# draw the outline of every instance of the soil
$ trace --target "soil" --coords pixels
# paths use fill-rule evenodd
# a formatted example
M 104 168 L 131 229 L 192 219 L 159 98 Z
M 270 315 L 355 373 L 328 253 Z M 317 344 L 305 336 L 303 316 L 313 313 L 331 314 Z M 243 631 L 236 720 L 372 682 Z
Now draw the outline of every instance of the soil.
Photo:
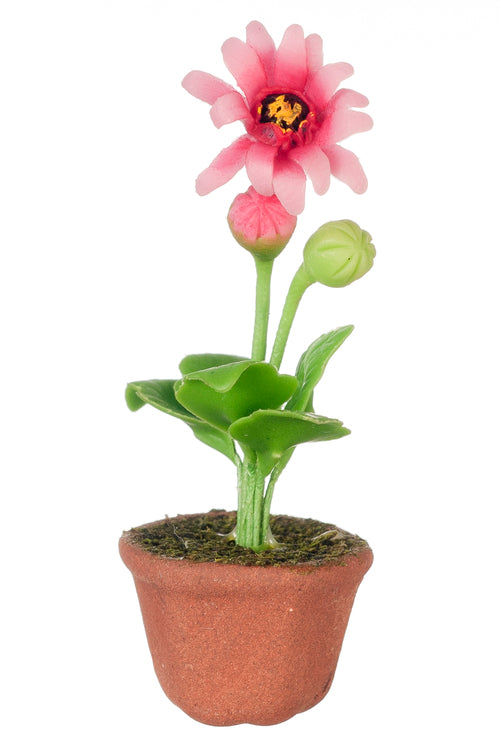
M 225 537 L 234 529 L 237 513 L 214 509 L 208 513 L 169 518 L 129 530 L 130 540 L 152 553 L 163 557 L 203 562 L 211 562 L 258 566 L 275 566 L 304 564 L 319 565 L 328 562 L 343 563 L 346 555 L 355 554 L 368 546 L 366 541 L 333 525 L 310 519 L 304 519 L 287 516 L 271 516 L 271 531 L 281 546 L 258 553 L 250 549 L 241 547 Z

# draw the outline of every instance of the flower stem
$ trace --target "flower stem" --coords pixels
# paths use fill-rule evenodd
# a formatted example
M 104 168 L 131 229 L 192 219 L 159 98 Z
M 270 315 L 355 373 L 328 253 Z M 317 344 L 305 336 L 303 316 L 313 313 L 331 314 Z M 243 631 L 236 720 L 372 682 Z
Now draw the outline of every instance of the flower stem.
M 235 540 L 238 545 L 252 549 L 257 552 L 261 551 L 269 546 L 267 542 L 269 535 L 269 514 L 266 519 L 263 518 L 264 504 L 264 493 L 265 477 L 259 467 L 255 455 L 246 455 L 241 465 L 238 488 L 239 492 L 237 519 L 235 534 Z
M 258 361 L 264 361 L 266 354 L 268 326 L 270 302 L 270 285 L 273 266 L 273 260 L 264 260 L 254 255 L 257 275 L 256 288 L 255 317 L 252 350 L 252 359 Z
M 270 476 L 264 498 L 262 521 L 262 527 L 263 533 L 266 533 L 267 528 L 269 525 L 271 503 L 276 482 L 289 461 L 295 449 L 291 448 L 285 452 L 278 463 L 273 470 Z
M 280 367 L 292 324 L 299 304 L 305 291 L 314 281 L 307 272 L 303 265 L 301 265 L 292 280 L 283 310 L 276 337 L 270 361 L 276 368 Z

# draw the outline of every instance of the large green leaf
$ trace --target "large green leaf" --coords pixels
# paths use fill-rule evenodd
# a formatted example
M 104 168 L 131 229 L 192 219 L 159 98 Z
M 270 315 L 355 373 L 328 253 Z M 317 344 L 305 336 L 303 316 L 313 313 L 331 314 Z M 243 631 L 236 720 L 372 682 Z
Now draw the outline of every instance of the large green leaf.
M 311 411 L 313 391 L 322 376 L 330 358 L 352 332 L 354 326 L 350 325 L 338 328 L 323 335 L 313 342 L 302 356 L 297 367 L 296 375 L 298 382 L 298 387 L 285 408 L 294 411 Z
M 293 376 L 279 374 L 276 368 L 268 363 L 246 360 L 203 370 L 189 374 L 175 384 L 175 398 L 188 410 L 205 421 L 220 429 L 227 430 L 231 423 L 259 409 L 275 409 L 288 400 L 297 387 L 297 379 Z
M 350 431 L 340 421 L 308 413 L 276 410 L 269 409 L 255 412 L 249 416 L 240 419 L 231 425 L 229 433 L 246 451 L 250 450 L 257 454 L 260 467 L 265 475 L 269 474 L 286 452 L 291 448 L 301 443 L 332 440 L 348 435 Z
M 139 381 L 128 384 L 125 394 L 127 404 L 132 411 L 136 411 L 147 403 L 162 411 L 183 421 L 189 425 L 198 439 L 227 456 L 231 461 L 236 462 L 235 446 L 232 440 L 226 433 L 205 422 L 187 410 L 177 401 L 174 391 L 175 380 L 151 380 L 147 381 Z
M 200 354 L 192 354 L 184 357 L 179 366 L 182 375 L 186 375 L 198 371 L 223 365 L 245 360 L 246 358 L 235 355 L 204 353 Z

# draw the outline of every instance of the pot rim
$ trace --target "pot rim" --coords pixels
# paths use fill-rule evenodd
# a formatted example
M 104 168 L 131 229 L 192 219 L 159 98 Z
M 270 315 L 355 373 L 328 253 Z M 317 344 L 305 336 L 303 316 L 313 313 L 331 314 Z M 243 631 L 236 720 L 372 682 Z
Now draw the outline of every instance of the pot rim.
M 272 580 L 276 585 L 281 580 L 287 579 L 291 576 L 317 577 L 332 576 L 333 571 L 338 571 L 338 576 L 342 578 L 342 571 L 358 567 L 361 577 L 367 572 L 373 561 L 373 552 L 368 544 L 354 551 L 349 551 L 334 560 L 327 560 L 316 563 L 304 562 L 281 563 L 277 565 L 256 565 L 227 561 L 204 561 L 173 557 L 169 557 L 152 552 L 133 539 L 133 529 L 144 529 L 164 522 L 165 518 L 140 525 L 122 533 L 119 542 L 119 550 L 123 561 L 137 579 L 163 585 L 172 575 L 175 567 L 175 577 L 170 582 L 181 587 L 194 573 L 217 585 L 232 584 L 237 570 L 239 576 L 249 582 L 258 579 Z M 203 514 L 179 514 L 171 519 L 184 519 L 198 516 Z M 232 511 L 213 511 L 214 515 L 222 513 L 233 515 Z

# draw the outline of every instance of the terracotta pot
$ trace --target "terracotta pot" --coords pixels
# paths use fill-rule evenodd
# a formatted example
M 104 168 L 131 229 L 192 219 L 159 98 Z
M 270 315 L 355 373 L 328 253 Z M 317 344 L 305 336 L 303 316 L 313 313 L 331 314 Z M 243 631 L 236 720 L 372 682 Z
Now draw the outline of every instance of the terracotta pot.
M 243 723 L 262 725 L 276 724 L 312 707 L 326 695 L 332 682 L 356 591 L 373 560 L 372 550 L 368 547 L 344 557 L 341 564 L 262 567 L 168 559 L 151 553 L 131 541 L 128 531 L 120 538 L 120 555 L 133 574 L 156 674 L 166 695 L 192 718 L 207 724 L 225 726 Z

